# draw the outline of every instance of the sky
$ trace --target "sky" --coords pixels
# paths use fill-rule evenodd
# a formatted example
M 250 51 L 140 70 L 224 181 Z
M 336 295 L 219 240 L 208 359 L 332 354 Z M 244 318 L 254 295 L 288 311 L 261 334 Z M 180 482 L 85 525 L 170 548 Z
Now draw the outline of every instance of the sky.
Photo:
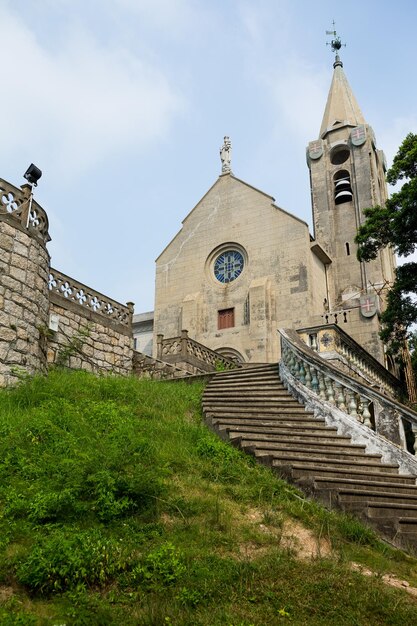
M 43 172 L 34 196 L 48 214 L 52 240 L 49 245 L 52 266 L 119 302 L 134 301 L 136 313 L 153 310 L 155 259 L 180 229 L 182 221 L 216 180 L 222 170 L 218 152 L 226 134 L 232 139 L 232 172 L 239 178 L 273 196 L 279 206 L 311 224 L 309 177 L 305 156 L 307 142 L 317 139 L 333 71 L 333 57 L 325 31 L 335 29 L 347 46 L 340 49 L 344 69 L 367 122 L 372 126 L 389 164 L 407 133 L 417 131 L 417 83 L 415 79 L 417 4 L 414 0 L 347 0 L 343 3 L 318 0 L 113 0 L 0 0 L 1 49 L 0 62 L 1 89 L 0 177 L 18 186 L 24 183 L 23 173 L 33 161 Z

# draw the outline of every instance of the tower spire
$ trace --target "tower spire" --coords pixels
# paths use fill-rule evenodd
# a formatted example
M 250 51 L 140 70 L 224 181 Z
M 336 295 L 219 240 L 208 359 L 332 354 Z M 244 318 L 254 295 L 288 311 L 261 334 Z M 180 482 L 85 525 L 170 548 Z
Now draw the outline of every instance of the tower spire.
M 340 48 L 345 45 L 341 41 L 335 30 L 326 31 L 326 35 L 332 35 L 333 39 L 327 43 L 331 48 L 335 55 L 333 80 L 332 81 L 320 130 L 320 137 L 323 138 L 327 132 L 345 126 L 356 126 L 365 123 L 365 120 L 343 70 L 343 64 L 340 59 L 339 52 Z

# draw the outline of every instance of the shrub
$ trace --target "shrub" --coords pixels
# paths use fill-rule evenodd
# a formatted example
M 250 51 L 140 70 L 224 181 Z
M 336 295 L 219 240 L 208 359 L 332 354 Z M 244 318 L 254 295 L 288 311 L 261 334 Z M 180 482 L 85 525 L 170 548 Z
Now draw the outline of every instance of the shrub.
M 106 538 L 98 529 L 87 532 L 74 533 L 69 537 L 58 531 L 48 538 L 37 542 L 17 568 L 17 580 L 33 592 L 47 593 L 62 592 L 71 589 L 81 589 L 94 585 L 101 586 L 118 573 L 124 570 L 127 562 L 119 542 L 113 539 Z
M 147 555 L 143 563 L 137 565 L 132 572 L 132 577 L 135 582 L 141 582 L 150 587 L 165 587 L 174 584 L 183 575 L 186 570 L 181 554 L 172 543 L 167 542 Z

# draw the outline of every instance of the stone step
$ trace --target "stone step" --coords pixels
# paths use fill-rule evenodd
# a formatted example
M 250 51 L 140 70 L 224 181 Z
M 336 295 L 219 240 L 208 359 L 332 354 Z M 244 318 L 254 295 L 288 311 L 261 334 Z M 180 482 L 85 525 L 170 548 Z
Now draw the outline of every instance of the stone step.
M 204 395 L 203 400 L 203 405 L 223 406 L 227 405 L 238 406 L 247 406 L 259 408 L 259 407 L 276 406 L 280 406 L 284 407 L 291 406 L 298 408 L 304 408 L 299 402 L 288 396 L 278 396 L 274 394 L 270 394 L 269 396 L 240 396 L 236 395 L 232 396 L 223 396 L 223 394 L 215 394 L 213 395 Z
M 257 386 L 261 386 L 267 389 L 273 388 L 282 390 L 286 389 L 279 379 L 272 375 L 267 375 L 257 378 L 247 377 L 243 380 L 238 380 L 234 378 L 229 380 L 214 380 L 210 381 L 210 389 L 235 389 L 239 388 L 243 389 L 250 388 Z
M 339 501 L 345 508 L 346 504 L 350 507 L 365 507 L 372 503 L 398 504 L 409 505 L 413 505 L 417 507 L 417 497 L 414 495 L 403 495 L 402 493 L 387 491 L 383 492 L 383 491 L 352 489 L 343 488 L 338 490 L 338 497 Z
M 385 519 L 390 520 L 394 519 L 398 522 L 400 518 L 417 518 L 417 505 L 405 504 L 391 502 L 389 503 L 383 503 L 373 502 L 367 505 L 367 515 L 370 519 L 381 520 Z
M 248 420 L 244 418 L 224 418 L 217 417 L 214 421 L 221 428 L 228 428 L 237 432 L 250 432 L 259 433 L 264 432 L 281 434 L 293 434 L 296 436 L 301 435 L 304 433 L 313 436 L 338 437 L 337 428 L 328 427 L 320 422 L 317 424 L 311 420 L 288 420 L 287 424 L 280 420 L 253 420 L 255 419 Z
M 280 399 L 287 399 L 294 402 L 294 398 L 284 389 L 277 389 L 276 386 L 272 386 L 268 389 L 264 389 L 257 386 L 252 389 L 244 389 L 228 387 L 229 388 L 222 387 L 218 389 L 207 389 L 204 393 L 204 398 L 219 398 L 223 399 L 234 398 L 269 398 L 274 397 Z
M 278 368 L 275 366 L 271 367 L 258 368 L 250 369 L 251 368 L 244 369 L 240 369 L 230 370 L 222 372 L 217 372 L 213 377 L 213 382 L 217 381 L 240 380 L 245 380 L 251 378 L 256 379 L 264 377 L 275 377 L 280 380 Z
M 233 406 L 229 404 L 225 405 L 220 403 L 215 404 L 203 402 L 203 408 L 205 412 L 226 414 L 237 413 L 242 415 L 255 413 L 259 415 L 262 410 L 262 415 L 281 415 L 286 416 L 294 414 L 304 415 L 308 414 L 301 405 L 284 407 L 280 406 L 255 407 L 249 406 Z M 309 415 L 313 415 L 311 411 Z
M 394 482 L 395 484 L 408 485 L 412 486 L 416 484 L 416 477 L 401 475 L 394 471 L 394 473 L 388 473 L 384 465 L 379 465 L 371 471 L 368 469 L 365 471 L 353 467 L 341 468 L 337 468 L 319 465 L 308 467 L 296 463 L 286 469 L 286 473 L 290 473 L 293 479 L 298 483 L 298 480 L 304 478 L 321 478 L 326 481 L 334 478 L 343 482 L 354 478 L 358 480 L 371 480 L 375 482 Z
M 231 380 L 235 380 L 244 381 L 252 379 L 255 380 L 264 377 L 274 378 L 282 384 L 279 374 L 278 370 L 266 370 L 258 369 L 256 370 L 238 370 L 226 372 L 221 374 L 217 373 L 211 378 L 211 383 L 227 382 Z
M 300 416 L 293 416 L 293 418 L 286 419 L 278 417 L 274 420 L 251 419 L 247 421 L 247 425 L 242 423 L 246 420 L 243 418 L 235 418 L 229 417 L 223 418 L 219 416 L 214 416 L 211 419 L 211 424 L 219 428 L 224 427 L 229 427 L 232 429 L 246 428 L 250 431 L 256 432 L 261 429 L 266 428 L 274 428 L 278 432 L 282 430 L 288 430 L 296 435 L 305 432 L 309 432 L 313 435 L 319 436 L 321 434 L 325 435 L 337 436 L 337 430 L 327 426 L 319 422 L 316 424 L 304 419 L 294 419 Z
M 273 384 L 279 385 L 280 387 L 284 387 L 284 384 L 277 373 L 272 371 L 270 372 L 261 372 L 249 374 L 250 373 L 242 374 L 236 374 L 232 376 L 221 377 L 217 374 L 211 377 L 210 382 L 210 387 L 220 385 L 240 384 L 243 385 L 260 383 L 264 379 L 268 385 Z
M 206 412 L 206 416 L 212 419 L 214 423 L 234 424 L 247 425 L 283 426 L 287 425 L 294 428 L 301 427 L 305 427 L 313 429 L 325 429 L 337 431 L 336 428 L 326 426 L 324 419 L 315 419 L 311 413 L 309 414 L 305 412 L 298 414 L 284 415 L 286 414 L 264 415 L 257 414 L 240 417 L 238 412 L 223 413 L 219 411 L 217 412 Z
M 241 438 L 245 439 L 249 438 L 255 441 L 285 441 L 298 443 L 302 441 L 306 442 L 327 443 L 331 443 L 338 442 L 344 445 L 349 445 L 352 440 L 348 437 L 339 437 L 335 432 L 328 433 L 315 433 L 305 429 L 296 433 L 292 430 L 288 430 L 276 428 L 261 428 L 255 429 L 240 427 L 236 428 L 229 425 L 222 425 L 218 429 L 228 431 L 230 439 Z
M 214 376 L 210 382 L 210 388 L 224 387 L 228 386 L 233 387 L 241 386 L 242 388 L 246 385 L 256 385 L 256 384 L 269 386 L 270 385 L 274 385 L 278 388 L 285 389 L 279 377 L 273 374 L 260 374 L 256 376 L 250 376 L 248 375 L 240 377 L 231 377 L 227 379 L 218 379 Z
M 255 447 L 260 450 L 290 449 L 294 451 L 304 449 L 314 452 L 325 452 L 349 454 L 360 455 L 365 454 L 366 446 L 358 444 L 352 444 L 349 439 L 341 441 L 337 439 L 328 441 L 323 441 L 319 438 L 315 439 L 311 438 L 285 439 L 253 437 L 249 434 L 238 433 L 234 439 L 239 439 L 241 447 Z M 381 455 L 377 455 L 379 459 Z
M 337 490 L 342 494 L 347 487 L 354 493 L 366 490 L 366 493 L 377 492 L 411 496 L 416 498 L 417 504 L 417 485 L 409 485 L 398 482 L 377 481 L 371 480 L 347 478 L 332 478 L 314 477 L 314 487 L 318 490 Z M 298 484 L 302 485 L 302 480 Z
M 377 469 L 376 471 L 383 473 L 389 473 L 397 475 L 398 471 L 398 465 L 394 464 L 383 464 L 373 459 L 369 459 L 367 455 L 362 456 L 360 462 L 356 461 L 353 465 L 351 460 L 338 459 L 326 460 L 316 455 L 305 455 L 304 457 L 294 456 L 290 454 L 282 455 L 278 458 L 269 454 L 258 455 L 261 461 L 263 455 L 266 459 L 274 468 L 278 468 L 282 465 L 295 464 L 302 466 L 307 470 L 309 468 L 316 468 L 316 466 L 324 466 L 330 469 L 336 469 L 345 468 L 346 470 L 353 469 L 365 471 Z
M 281 382 L 278 369 L 276 368 L 238 369 L 215 373 L 210 382 L 215 382 L 222 381 L 226 382 L 229 380 L 241 380 L 243 381 L 251 378 L 256 379 L 262 377 L 274 377 Z
M 398 532 L 406 534 L 409 533 L 416 533 L 417 536 L 417 517 L 413 518 L 411 517 L 409 518 L 399 519 L 397 525 Z
M 273 413 L 278 409 L 284 410 L 291 409 L 295 409 L 304 413 L 305 413 L 304 407 L 294 400 L 274 398 L 270 400 L 247 398 L 226 398 L 222 401 L 217 398 L 211 398 L 203 398 L 203 407 L 213 407 L 218 410 L 220 409 L 227 410 L 231 408 L 234 410 L 242 408 L 246 410 L 251 410 L 258 413 L 260 412 L 264 413 L 271 409 Z
M 312 446 L 309 447 L 305 446 L 286 446 L 283 444 L 275 444 L 275 446 L 266 444 L 261 445 L 252 445 L 248 442 L 243 442 L 242 448 L 251 452 L 257 457 L 268 456 L 273 459 L 290 460 L 309 460 L 310 462 L 321 463 L 329 461 L 334 462 L 349 461 L 355 465 L 368 465 L 381 459 L 381 455 L 366 455 L 360 451 L 356 452 L 347 450 L 343 452 L 336 450 L 326 450 L 316 449 Z

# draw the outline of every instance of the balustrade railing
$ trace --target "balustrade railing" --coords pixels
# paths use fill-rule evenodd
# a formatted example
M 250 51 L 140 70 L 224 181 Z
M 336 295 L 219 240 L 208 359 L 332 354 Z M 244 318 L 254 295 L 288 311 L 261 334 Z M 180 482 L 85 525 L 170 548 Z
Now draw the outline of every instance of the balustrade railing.
M 182 330 L 181 336 L 172 338 L 165 339 L 162 334 L 157 334 L 157 358 L 164 362 L 177 363 L 187 363 L 201 373 L 211 371 L 218 369 L 233 369 L 239 366 L 236 362 L 192 339 L 188 335 L 188 331 Z
M 189 372 L 177 367 L 173 364 L 170 364 L 159 360 L 134 350 L 133 357 L 133 372 L 140 377 L 149 378 L 155 380 L 163 380 L 170 379 L 185 378 L 191 375 Z
M 401 383 L 397 378 L 358 344 L 337 325 L 330 324 L 296 331 L 312 349 L 325 359 L 336 361 L 348 372 L 354 375 L 358 375 L 372 385 L 390 396 L 395 397 L 401 388 Z
M 48 231 L 49 226 L 47 214 L 41 206 L 35 201 L 30 199 L 31 188 L 29 184 L 25 184 L 18 188 L 4 180 L 0 178 L 0 215 L 8 216 L 20 223 L 20 227 L 26 230 L 31 231 L 41 238 L 45 243 L 51 240 Z
M 294 330 L 279 330 L 281 337 L 281 366 L 294 379 L 312 393 L 316 395 L 317 399 L 325 401 L 352 417 L 360 423 L 373 430 L 402 447 L 406 447 L 406 439 L 404 430 L 404 422 L 408 423 L 408 431 L 414 433 L 413 441 L 408 443 L 408 451 L 417 454 L 417 441 L 415 437 L 417 430 L 417 413 L 374 388 L 345 373 L 337 368 L 328 360 L 322 359 L 313 348 L 306 345 Z
M 131 329 L 132 316 L 133 312 L 133 303 L 128 303 L 124 305 L 96 291 L 55 269 L 51 268 L 49 276 L 48 285 L 51 295 L 55 296 L 55 302 L 61 305 L 65 308 L 70 304 L 80 309 L 80 315 L 85 315 L 87 311 L 99 316 L 102 320 L 104 325 L 114 322 L 120 324 L 128 329 Z

